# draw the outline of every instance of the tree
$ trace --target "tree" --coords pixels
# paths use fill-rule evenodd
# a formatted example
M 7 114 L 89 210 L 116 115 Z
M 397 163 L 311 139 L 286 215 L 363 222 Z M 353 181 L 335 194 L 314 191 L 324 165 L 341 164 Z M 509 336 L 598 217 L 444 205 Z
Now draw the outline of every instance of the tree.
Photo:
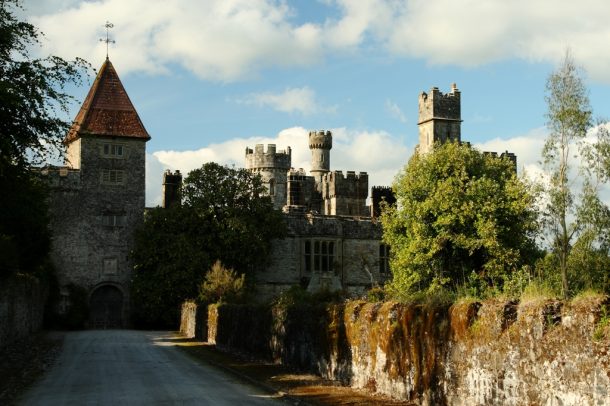
M 578 70 L 569 52 L 566 52 L 562 65 L 548 77 L 546 86 L 547 118 L 547 125 L 550 132 L 545 142 L 542 153 L 545 168 L 550 176 L 547 192 L 547 203 L 545 213 L 545 222 L 549 231 L 553 250 L 558 259 L 562 283 L 562 295 L 567 298 L 569 292 L 568 273 L 568 265 L 571 246 L 582 227 L 582 222 L 577 217 L 577 207 L 570 177 L 570 172 L 576 152 L 581 152 L 582 143 L 592 125 L 592 114 L 586 88 Z
M 213 231 L 210 237 L 210 252 L 214 252 L 214 260 L 219 259 L 227 266 L 241 273 L 251 272 L 267 261 L 271 247 L 270 240 L 284 234 L 284 224 L 280 213 L 273 209 L 273 204 L 259 176 L 243 168 L 239 169 L 207 162 L 201 168 L 191 171 L 186 178 L 182 191 L 184 209 L 191 210 L 201 219 L 207 222 Z
M 415 154 L 394 182 L 397 204 L 384 210 L 381 219 L 383 226 L 383 240 L 390 245 L 393 279 L 389 287 L 394 296 L 408 296 L 417 292 L 433 292 L 438 289 L 456 290 L 474 277 L 487 288 L 501 288 L 505 278 L 513 271 L 533 261 L 536 251 L 534 236 L 537 229 L 536 214 L 532 208 L 533 198 L 526 185 L 517 178 L 513 164 L 510 160 L 481 153 L 468 145 L 445 143 L 427 154 Z
M 284 224 L 280 213 L 274 209 L 271 199 L 264 194 L 265 190 L 259 176 L 242 169 L 237 169 L 208 162 L 200 168 L 189 173 L 182 188 L 183 201 L 181 206 L 169 209 L 157 208 L 147 212 L 142 226 L 136 233 L 134 250 L 132 256 L 135 268 L 132 290 L 136 319 L 149 326 L 174 327 L 179 315 L 179 304 L 186 299 L 197 297 L 199 288 L 207 272 L 215 261 L 219 260 L 240 274 L 253 274 L 259 266 L 267 262 L 271 247 L 271 239 L 283 236 Z
M 14 11 L 21 7 L 18 0 L 0 1 L 0 188 L 4 193 L 0 202 L 0 275 L 10 274 L 17 270 L 30 273 L 35 272 L 43 266 L 50 247 L 45 187 L 30 170 L 31 165 L 42 163 L 52 151 L 58 151 L 62 138 L 69 127 L 69 122 L 57 117 L 60 112 L 66 112 L 72 97 L 63 90 L 68 83 L 79 83 L 86 72 L 87 64 L 79 59 L 70 63 L 54 56 L 40 59 L 30 57 L 31 50 L 39 44 L 40 33 L 34 26 L 17 18 Z
M 51 152 L 58 150 L 69 126 L 69 121 L 58 118 L 58 113 L 66 112 L 73 97 L 64 91 L 66 85 L 70 83 L 79 84 L 89 65 L 81 59 L 67 61 L 55 56 L 43 58 L 33 58 L 29 55 L 32 48 L 39 45 L 41 34 L 34 26 L 26 22 L 18 20 L 14 13 L 15 9 L 20 7 L 20 0 L 4 0 L 0 4 L 0 176 L 8 165 L 26 169 L 31 163 L 38 164 L 44 162 Z

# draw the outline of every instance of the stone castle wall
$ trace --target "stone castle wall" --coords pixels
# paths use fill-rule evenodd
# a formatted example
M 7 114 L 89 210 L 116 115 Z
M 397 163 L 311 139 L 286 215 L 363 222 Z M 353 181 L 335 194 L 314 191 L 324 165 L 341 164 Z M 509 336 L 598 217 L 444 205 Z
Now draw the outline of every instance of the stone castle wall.
M 360 172 L 357 176 L 354 171 L 347 171 L 345 176 L 342 171 L 333 171 L 325 174 L 322 178 L 322 197 L 324 208 L 324 214 L 329 215 L 364 216 L 370 216 L 370 211 L 366 205 L 366 199 L 368 195 L 368 174 L 365 172 Z
M 610 326 L 602 320 L 610 302 L 607 298 L 596 297 L 568 303 L 550 300 L 523 303 L 494 301 L 463 303 L 450 307 L 352 301 L 343 305 L 289 306 L 262 307 L 226 305 L 210 306 L 208 326 L 209 342 L 215 343 L 218 348 L 232 352 L 247 353 L 337 380 L 346 385 L 388 395 L 400 400 L 422 405 L 554 405 L 571 406 L 590 405 L 610 406 Z
M 119 288 L 127 304 L 132 269 L 128 256 L 132 245 L 134 228 L 142 221 L 145 191 L 145 141 L 121 138 L 82 137 L 68 147 L 68 151 L 80 157 L 80 170 L 69 170 L 67 176 L 62 177 L 63 168 L 47 172 L 51 190 L 49 202 L 51 219 L 50 226 L 53 236 L 51 258 L 56 268 L 60 287 L 72 283 L 84 287 L 91 292 L 97 287 L 107 284 Z M 122 145 L 124 153 L 119 157 L 104 156 L 104 144 Z M 123 320 L 127 320 L 129 309 L 125 306 Z M 112 171 L 111 178 L 108 171 Z
M 48 293 L 48 287 L 36 278 L 31 276 L 14 276 L 14 277 L 2 279 L 0 285 L 0 350 L 7 345 L 18 340 L 24 339 L 42 329 L 45 303 Z
M 320 283 L 332 284 L 326 288 L 346 290 L 355 295 L 376 284 L 382 284 L 390 275 L 379 274 L 379 247 L 381 239 L 381 225 L 370 219 L 361 219 L 346 217 L 336 217 L 296 214 L 290 215 L 286 214 L 285 218 L 288 232 L 285 238 L 273 241 L 269 264 L 256 273 L 258 294 L 262 302 L 295 285 L 299 285 L 314 291 Z M 310 243 L 310 250 L 314 249 L 315 242 L 333 243 L 333 270 L 317 271 L 311 266 L 307 268 L 306 243 Z M 316 253 L 310 251 L 310 258 Z
M 251 171 L 260 175 L 263 183 L 267 187 L 275 208 L 279 210 L 286 204 L 287 194 L 287 173 L 291 166 L 291 150 L 289 146 L 286 150 L 276 151 L 276 144 L 268 144 L 266 152 L 263 144 L 257 144 L 254 150 L 246 147 L 245 161 L 246 165 L 245 167 Z

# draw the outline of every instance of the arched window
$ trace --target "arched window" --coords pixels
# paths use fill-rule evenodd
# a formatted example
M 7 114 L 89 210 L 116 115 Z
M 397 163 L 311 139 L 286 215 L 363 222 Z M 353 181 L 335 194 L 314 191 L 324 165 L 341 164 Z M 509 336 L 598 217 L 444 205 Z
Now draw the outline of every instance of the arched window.
M 269 194 L 270 196 L 274 196 L 275 194 L 275 181 L 274 179 L 270 179 L 269 184 Z

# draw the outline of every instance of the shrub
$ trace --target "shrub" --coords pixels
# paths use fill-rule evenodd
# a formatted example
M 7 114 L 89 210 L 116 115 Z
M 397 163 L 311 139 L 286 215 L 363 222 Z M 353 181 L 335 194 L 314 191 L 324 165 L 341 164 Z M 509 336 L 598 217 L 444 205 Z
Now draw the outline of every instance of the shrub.
M 243 298 L 244 294 L 245 275 L 239 275 L 232 269 L 225 268 L 218 259 L 214 264 L 205 277 L 205 279 L 199 288 L 199 299 L 204 302 L 210 303 L 233 302 L 238 302 Z

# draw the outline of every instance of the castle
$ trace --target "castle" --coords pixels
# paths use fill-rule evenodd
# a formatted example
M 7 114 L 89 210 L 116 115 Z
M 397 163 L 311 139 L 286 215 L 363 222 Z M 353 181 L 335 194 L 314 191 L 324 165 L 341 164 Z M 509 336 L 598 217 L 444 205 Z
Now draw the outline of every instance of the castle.
M 332 133 L 328 131 L 310 131 L 309 136 L 309 148 L 311 152 L 311 170 L 309 176 L 304 170 L 291 168 L 291 147 L 278 152 L 275 145 L 256 145 L 254 149 L 246 148 L 245 155 L 246 169 L 261 176 L 276 209 L 283 211 L 288 232 L 285 238 L 273 241 L 270 265 L 256 273 L 256 281 L 259 297 L 265 299 L 273 297 L 292 286 L 299 285 L 311 291 L 326 290 L 345 290 L 358 295 L 373 285 L 382 283 L 389 277 L 388 256 L 388 247 L 381 243 L 381 228 L 375 217 L 379 211 L 379 203 L 382 198 L 392 199 L 391 190 L 387 188 L 375 188 L 372 206 L 365 205 L 369 193 L 367 172 L 330 171 L 330 151 L 332 147 Z
M 90 309 L 90 327 L 125 327 L 129 322 L 129 292 L 132 269 L 128 255 L 133 242 L 135 228 L 142 220 L 145 207 L 145 146 L 150 137 L 129 98 L 110 60 L 105 60 L 64 141 L 66 152 L 65 166 L 40 169 L 51 188 L 49 203 L 53 238 L 51 257 L 56 269 L 64 306 L 70 301 L 70 284 L 87 290 Z M 312 160 L 310 173 L 291 167 L 291 147 L 279 151 L 274 144 L 245 149 L 245 167 L 261 176 L 276 209 L 283 211 L 288 230 L 287 237 L 273 241 L 270 264 L 256 273 L 256 283 L 261 298 L 270 298 L 294 285 L 299 285 L 311 291 L 340 289 L 355 294 L 362 294 L 366 289 L 390 279 L 389 247 L 381 242 L 382 229 L 377 219 L 382 199 L 391 204 L 395 201 L 390 187 L 372 187 L 369 196 L 368 173 L 331 170 L 332 133 L 328 131 L 310 131 L 308 142 Z M 443 94 L 436 88 L 419 96 L 419 153 L 428 153 L 435 143 L 450 140 L 461 142 L 460 93 L 454 84 L 449 94 Z M 163 177 L 163 207 L 179 204 L 182 173 L 167 171 Z M 516 156 L 506 153 L 515 163 Z
M 129 98 L 110 60 L 106 59 L 99 71 L 63 143 L 66 149 L 65 166 L 44 168 L 39 172 L 46 178 L 51 190 L 49 201 L 52 238 L 51 259 L 56 269 L 62 300 L 61 306 L 65 307 L 70 300 L 68 286 L 72 284 L 86 289 L 89 301 L 91 326 L 108 328 L 127 326 L 129 318 L 129 287 L 132 269 L 128 256 L 132 246 L 134 229 L 142 220 L 145 203 L 145 146 L 150 137 Z
M 291 168 L 291 147 L 278 151 L 275 145 L 256 145 L 254 149 L 246 148 L 245 157 L 246 169 L 260 175 L 273 200 L 275 208 L 283 211 L 288 230 L 288 237 L 273 242 L 271 261 L 268 267 L 257 272 L 257 287 L 262 298 L 272 297 L 292 286 L 298 284 L 312 292 L 322 289 L 343 290 L 355 295 L 361 294 L 374 285 L 381 284 L 390 278 L 389 265 L 389 247 L 381 242 L 382 229 L 377 219 L 380 209 L 382 199 L 392 204 L 396 201 L 390 187 L 371 187 L 370 206 L 365 205 L 369 195 L 368 176 L 366 172 L 343 171 L 330 171 L 330 152 L 332 148 L 332 133 L 328 131 L 310 131 L 309 136 L 309 148 L 311 152 L 311 170 L 309 176 L 301 169 Z M 423 154 L 430 152 L 436 143 L 461 142 L 461 94 L 454 83 L 449 93 L 444 94 L 435 87 L 428 93 L 422 92 L 419 97 L 419 144 L 416 151 Z M 511 159 L 516 167 L 516 155 L 506 152 L 501 154 Z

